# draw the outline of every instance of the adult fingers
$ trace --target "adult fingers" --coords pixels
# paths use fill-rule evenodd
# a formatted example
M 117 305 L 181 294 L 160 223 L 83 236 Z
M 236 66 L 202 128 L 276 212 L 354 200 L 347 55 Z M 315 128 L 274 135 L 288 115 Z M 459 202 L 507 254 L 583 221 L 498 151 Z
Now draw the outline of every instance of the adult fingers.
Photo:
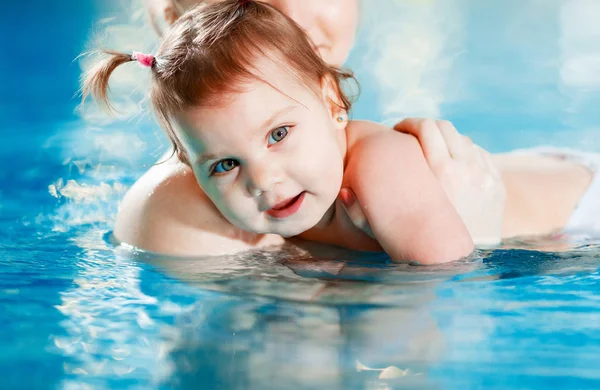
M 500 171 L 497 166 L 494 162 L 491 153 L 477 145 L 473 146 L 479 151 L 480 157 L 484 164 L 487 170 L 492 176 L 495 180 L 500 181 L 502 180 Z
M 470 138 L 459 133 L 451 122 L 444 120 L 438 120 L 436 123 L 446 143 L 448 152 L 452 158 L 464 160 L 470 160 L 476 158 L 478 153 L 473 149 L 473 143 Z
M 395 130 L 410 134 L 414 136 L 418 139 L 426 159 L 430 167 L 440 166 L 451 157 L 449 152 L 447 143 L 436 121 L 432 119 L 412 118 L 408 118 L 399 123 L 394 126 Z

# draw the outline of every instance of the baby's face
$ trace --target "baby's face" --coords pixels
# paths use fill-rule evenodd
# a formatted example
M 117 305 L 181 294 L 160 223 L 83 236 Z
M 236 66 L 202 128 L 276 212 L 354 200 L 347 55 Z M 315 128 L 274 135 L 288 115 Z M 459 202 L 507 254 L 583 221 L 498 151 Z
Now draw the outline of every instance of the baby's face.
M 303 28 L 310 37 L 323 60 L 331 65 L 338 66 L 342 65 L 348 56 L 354 42 L 358 20 L 358 0 L 263 0 L 263 2 L 270 4 L 291 18 Z M 199 3 L 199 0 L 175 0 L 181 9 L 187 9 Z
M 297 235 L 315 226 L 330 212 L 341 187 L 345 149 L 344 124 L 337 121 L 339 113 L 334 110 L 320 91 L 315 92 L 295 79 L 270 60 L 265 60 L 257 66 L 259 76 L 266 82 L 258 80 L 243 84 L 242 92 L 225 95 L 219 107 L 199 107 L 186 111 L 177 118 L 181 129 L 180 137 L 184 144 L 198 183 L 222 214 L 233 224 L 246 231 L 278 234 L 287 237 Z

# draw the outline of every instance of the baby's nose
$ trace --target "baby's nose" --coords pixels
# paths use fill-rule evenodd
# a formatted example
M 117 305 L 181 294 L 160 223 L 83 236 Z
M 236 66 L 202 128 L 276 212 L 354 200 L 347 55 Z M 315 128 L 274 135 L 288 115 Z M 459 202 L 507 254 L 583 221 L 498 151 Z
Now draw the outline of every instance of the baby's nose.
M 271 191 L 281 180 L 281 171 L 275 164 L 260 164 L 262 165 L 255 166 L 251 169 L 247 169 L 247 188 L 248 192 L 252 197 L 256 197 L 260 196 L 264 193 Z

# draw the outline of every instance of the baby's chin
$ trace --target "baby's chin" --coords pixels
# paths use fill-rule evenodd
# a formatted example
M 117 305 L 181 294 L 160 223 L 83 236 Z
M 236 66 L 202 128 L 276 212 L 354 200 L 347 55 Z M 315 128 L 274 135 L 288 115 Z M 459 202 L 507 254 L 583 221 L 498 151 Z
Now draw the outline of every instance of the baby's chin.
M 277 228 L 272 234 L 277 234 L 282 236 L 288 238 L 300 235 L 311 229 L 317 225 L 320 219 L 315 217 L 315 221 L 309 221 L 303 220 L 305 221 L 294 222 L 290 221 L 289 226 L 282 226 Z
M 324 202 L 320 204 L 314 204 L 311 211 L 308 216 L 306 214 L 299 220 L 288 220 L 285 224 L 276 227 L 277 232 L 272 232 L 287 238 L 291 237 L 298 236 L 314 228 L 325 229 L 330 225 L 335 215 L 335 197 L 332 203 Z
M 276 234 L 288 238 L 300 235 L 312 229 L 321 223 L 327 216 L 329 209 L 324 213 L 313 213 L 309 216 L 306 215 L 299 219 L 290 218 L 290 220 L 284 222 L 273 226 L 273 231 L 269 233 Z

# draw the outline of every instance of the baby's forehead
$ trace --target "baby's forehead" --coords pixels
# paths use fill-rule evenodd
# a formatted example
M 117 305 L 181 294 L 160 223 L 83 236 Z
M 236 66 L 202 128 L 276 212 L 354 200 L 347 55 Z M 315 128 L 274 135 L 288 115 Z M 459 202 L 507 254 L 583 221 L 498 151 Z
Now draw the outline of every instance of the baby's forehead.
M 247 70 L 254 76 L 254 80 L 247 81 L 260 81 L 278 89 L 285 87 L 299 87 L 313 89 L 318 85 L 320 80 L 310 80 L 306 73 L 299 69 L 295 69 L 295 67 L 287 63 L 286 59 L 276 53 L 266 53 L 268 54 L 255 59 L 248 66 Z
M 184 131 L 201 137 L 207 132 L 222 131 L 236 128 L 240 132 L 247 128 L 261 128 L 268 124 L 269 119 L 291 113 L 296 110 L 306 110 L 307 106 L 315 105 L 308 101 L 311 97 L 306 91 L 284 88 L 280 85 L 272 85 L 259 80 L 240 86 L 238 91 L 224 94 L 209 104 L 192 107 L 183 111 L 176 118 Z

